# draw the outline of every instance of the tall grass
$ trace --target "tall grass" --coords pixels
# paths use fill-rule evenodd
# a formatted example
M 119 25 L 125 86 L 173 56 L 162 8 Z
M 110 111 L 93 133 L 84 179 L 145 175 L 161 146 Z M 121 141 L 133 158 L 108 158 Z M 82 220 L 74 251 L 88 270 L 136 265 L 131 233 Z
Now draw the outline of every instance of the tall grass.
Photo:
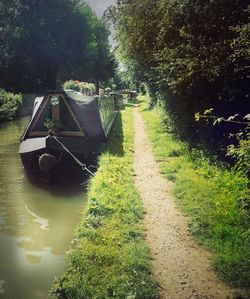
M 191 217 L 190 230 L 200 243 L 214 252 L 214 259 L 213 264 L 214 268 L 224 280 L 228 282 L 233 286 L 246 288 L 250 286 L 250 232 L 249 225 L 250 221 L 249 200 L 248 180 L 242 173 L 234 171 L 230 169 L 215 163 L 211 163 L 209 159 L 200 151 L 194 149 L 190 150 L 185 144 L 176 139 L 171 130 L 162 119 L 161 110 L 159 108 L 150 111 L 145 109 L 141 109 L 145 121 L 147 125 L 148 131 L 155 155 L 160 165 L 161 171 L 166 178 L 175 182 L 174 195 L 175 193 L 179 205 L 184 212 Z
M 144 235 L 139 223 L 143 216 L 143 210 L 139 195 L 134 186 L 132 164 L 133 142 L 134 131 L 133 127 L 132 108 L 128 108 L 117 118 L 116 123 L 108 149 L 100 158 L 100 167 L 91 182 L 88 194 L 88 205 L 77 231 L 70 250 L 67 255 L 65 274 L 54 284 L 53 294 L 60 298 L 70 298 L 74 299 L 83 298 L 139 298 L 143 299 L 150 298 L 156 298 L 156 289 L 150 275 L 149 260 L 149 250 L 144 241 Z

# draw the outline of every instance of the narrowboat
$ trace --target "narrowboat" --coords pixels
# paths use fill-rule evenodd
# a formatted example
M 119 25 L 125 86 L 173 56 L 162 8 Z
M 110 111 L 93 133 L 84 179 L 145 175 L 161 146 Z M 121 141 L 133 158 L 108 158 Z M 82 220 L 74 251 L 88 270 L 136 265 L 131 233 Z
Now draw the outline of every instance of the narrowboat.
M 103 148 L 108 137 L 117 112 L 117 99 L 111 94 L 93 95 L 90 90 L 86 90 L 82 93 L 71 90 L 64 90 L 60 91 L 49 91 L 45 96 L 36 98 L 34 102 L 33 112 L 31 118 L 27 127 L 21 138 L 20 150 L 19 151 L 24 168 L 29 175 L 38 176 L 46 181 L 50 181 L 60 177 L 72 177 L 73 170 L 80 170 L 85 167 L 87 163 L 94 160 L 99 154 Z

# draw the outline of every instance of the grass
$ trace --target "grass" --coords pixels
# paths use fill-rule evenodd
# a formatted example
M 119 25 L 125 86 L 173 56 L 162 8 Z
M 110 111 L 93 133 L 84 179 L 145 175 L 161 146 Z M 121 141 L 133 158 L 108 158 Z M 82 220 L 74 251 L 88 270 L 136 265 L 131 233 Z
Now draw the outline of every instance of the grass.
M 201 151 L 188 149 L 185 143 L 179 141 L 175 137 L 162 121 L 161 112 L 160 108 L 150 111 L 145 109 L 145 102 L 141 110 L 146 123 L 150 139 L 152 143 L 155 156 L 159 163 L 162 174 L 168 179 L 175 182 L 174 194 L 180 207 L 185 214 L 190 216 L 191 221 L 190 226 L 190 230 L 200 243 L 214 252 L 214 256 L 213 267 L 219 274 L 221 278 L 236 287 L 248 288 L 250 284 L 250 233 L 249 225 L 250 221 L 249 205 L 246 204 L 249 200 L 248 180 L 243 174 L 212 163 L 204 156 Z
M 134 129 L 133 124 L 132 108 L 127 108 L 126 111 L 122 111 L 116 122 L 108 149 L 100 158 L 100 167 L 91 182 L 88 194 L 88 205 L 66 258 L 66 272 L 55 284 L 52 291 L 53 295 L 59 298 L 92 298 L 120 298 L 137 299 L 157 298 L 155 285 L 151 277 L 149 263 L 149 250 L 144 241 L 144 234 L 140 225 L 140 221 L 143 217 L 143 207 L 138 193 L 134 186 L 133 177 L 132 161 Z

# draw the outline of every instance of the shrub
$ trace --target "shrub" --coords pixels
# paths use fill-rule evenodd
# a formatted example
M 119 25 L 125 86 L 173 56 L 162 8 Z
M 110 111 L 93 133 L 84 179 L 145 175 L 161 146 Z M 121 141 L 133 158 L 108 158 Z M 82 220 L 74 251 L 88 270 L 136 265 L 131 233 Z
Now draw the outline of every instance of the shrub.
M 9 120 L 11 120 L 16 117 L 16 113 L 22 102 L 22 96 L 19 94 L 14 94 L 6 91 L 2 89 L 0 89 L 0 121 Z
M 78 82 L 71 80 L 67 81 L 63 84 L 63 89 L 66 90 L 64 89 L 69 89 L 77 91 L 80 91 L 80 87 L 78 83 Z
M 236 134 L 236 137 L 238 142 L 236 145 L 232 144 L 228 146 L 227 153 L 228 157 L 233 157 L 235 160 L 235 168 L 238 170 L 245 172 L 249 177 L 250 175 L 250 136 L 249 127 L 248 127 L 245 132 L 241 131 Z
M 229 117 L 230 115 L 237 114 L 242 117 L 248 109 L 249 85 L 248 81 L 249 65 L 249 17 L 250 9 L 247 1 L 208 1 L 186 0 L 167 1 L 163 0 L 144 0 L 142 6 L 142 0 L 118 1 L 119 5 L 110 11 L 110 15 L 115 24 L 118 47 L 124 68 L 135 82 L 142 82 L 147 85 L 151 99 L 149 103 L 151 108 L 159 102 L 163 103 L 166 110 L 166 114 L 170 114 L 171 118 L 175 125 L 175 129 L 182 138 L 188 141 L 203 144 L 215 151 L 224 154 L 230 141 L 227 137 L 232 128 L 224 122 L 219 128 L 207 127 L 205 123 L 195 124 L 193 116 L 195 112 L 214 107 L 216 113 Z M 234 123 L 234 133 L 241 128 L 240 124 Z

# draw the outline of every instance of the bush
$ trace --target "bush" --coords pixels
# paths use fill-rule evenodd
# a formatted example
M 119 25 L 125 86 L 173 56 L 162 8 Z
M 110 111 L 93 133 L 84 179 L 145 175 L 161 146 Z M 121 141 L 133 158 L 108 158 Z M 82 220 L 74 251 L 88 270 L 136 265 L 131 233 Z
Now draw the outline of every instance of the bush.
M 66 81 L 63 85 L 63 89 L 66 90 L 64 89 L 69 89 L 77 91 L 80 91 L 80 87 L 78 83 L 76 81 L 70 80 L 68 81 Z
M 240 132 L 236 134 L 237 142 L 238 142 L 236 145 L 232 144 L 228 146 L 227 153 L 228 157 L 233 157 L 235 160 L 235 166 L 236 170 L 238 170 L 242 171 L 248 175 L 249 177 L 250 175 L 250 136 L 249 127 L 248 127 L 245 132 L 240 131 Z
M 249 19 L 250 9 L 247 1 L 208 1 L 186 0 L 167 1 L 163 0 L 145 0 L 142 6 L 142 0 L 118 1 L 119 5 L 110 12 L 117 30 L 118 50 L 125 66 L 134 81 L 145 83 L 149 90 L 151 108 L 160 101 L 164 104 L 166 111 L 171 117 L 177 132 L 183 139 L 196 143 L 205 144 L 220 154 L 224 154 L 227 146 L 230 142 L 227 137 L 229 133 L 236 133 L 242 126 L 235 123 L 233 129 L 224 122 L 219 128 L 207 127 L 205 123 L 195 123 L 193 115 L 197 112 L 213 107 L 216 113 L 228 117 L 235 114 L 239 114 L 239 118 L 243 117 L 248 109 L 249 84 L 248 80 L 249 66 L 248 60 L 249 56 Z
M 19 94 L 14 94 L 6 91 L 2 89 L 0 89 L 0 121 L 9 120 L 11 120 L 15 118 L 18 110 L 22 102 L 22 96 Z

